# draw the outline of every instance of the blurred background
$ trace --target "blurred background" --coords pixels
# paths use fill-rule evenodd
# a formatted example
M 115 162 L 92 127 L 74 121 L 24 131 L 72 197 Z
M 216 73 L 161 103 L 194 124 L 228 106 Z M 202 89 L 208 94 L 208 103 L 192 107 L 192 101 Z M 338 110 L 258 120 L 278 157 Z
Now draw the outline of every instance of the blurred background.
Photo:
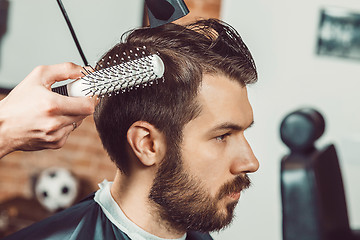
M 220 18 L 233 26 L 240 34 L 252 53 L 258 68 L 259 82 L 249 88 L 249 97 L 254 110 L 255 125 L 245 133 L 260 163 L 260 170 L 251 176 L 254 186 L 243 194 L 236 210 L 236 218 L 230 227 L 218 233 L 212 233 L 214 239 L 249 239 L 253 240 L 272 239 L 282 239 L 282 210 L 280 180 L 280 160 L 290 151 L 280 139 L 279 128 L 285 115 L 301 107 L 313 107 L 323 114 L 326 122 L 325 134 L 315 144 L 320 148 L 330 142 L 336 145 L 343 178 L 350 224 L 352 228 L 360 229 L 360 189 L 357 185 L 360 181 L 360 115 L 357 111 L 360 103 L 360 30 L 360 5 L 358 0 L 304 0 L 300 1 L 286 0 L 184 0 L 190 11 L 189 15 L 178 22 L 186 22 L 194 19 L 211 17 Z M 93 120 L 89 117 L 69 138 L 65 146 L 59 150 L 46 150 L 38 152 L 14 152 L 0 160 L 0 237 L 49 215 L 54 211 L 36 199 L 36 187 L 40 185 L 44 171 L 51 169 L 49 175 L 56 173 L 66 179 L 72 178 L 51 167 L 69 169 L 76 181 L 70 181 L 66 192 L 74 188 L 78 199 L 97 189 L 97 184 L 104 179 L 112 180 L 116 169 L 105 153 L 95 130 Z M 2 97 L 17 84 L 37 65 L 46 65 L 69 61 L 82 65 L 82 61 L 55 0 L 0 0 L 0 85 Z M 90 0 L 62 0 L 89 63 L 93 65 L 105 51 L 119 41 L 120 36 L 126 31 L 144 24 L 144 0 L 106 0 L 100 1 Z

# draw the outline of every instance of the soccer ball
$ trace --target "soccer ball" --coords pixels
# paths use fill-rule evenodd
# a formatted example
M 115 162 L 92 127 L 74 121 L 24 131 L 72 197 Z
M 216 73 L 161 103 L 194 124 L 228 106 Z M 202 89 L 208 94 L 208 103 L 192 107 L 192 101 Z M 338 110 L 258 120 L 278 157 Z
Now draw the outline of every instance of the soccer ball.
M 71 174 L 71 172 L 64 168 L 58 168 L 54 167 L 45 170 L 41 172 L 36 182 L 35 187 L 35 194 L 37 198 L 41 205 L 51 212 L 54 212 L 71 206 L 74 202 L 78 194 L 78 182 L 76 178 Z

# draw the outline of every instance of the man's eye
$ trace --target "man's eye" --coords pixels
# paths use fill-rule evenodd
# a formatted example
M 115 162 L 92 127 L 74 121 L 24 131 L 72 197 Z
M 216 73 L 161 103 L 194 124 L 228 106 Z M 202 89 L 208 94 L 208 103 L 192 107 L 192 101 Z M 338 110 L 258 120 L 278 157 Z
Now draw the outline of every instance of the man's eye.
M 216 137 L 215 139 L 218 141 L 222 142 L 225 141 L 226 137 L 227 137 L 231 134 L 229 133 L 227 133 Z

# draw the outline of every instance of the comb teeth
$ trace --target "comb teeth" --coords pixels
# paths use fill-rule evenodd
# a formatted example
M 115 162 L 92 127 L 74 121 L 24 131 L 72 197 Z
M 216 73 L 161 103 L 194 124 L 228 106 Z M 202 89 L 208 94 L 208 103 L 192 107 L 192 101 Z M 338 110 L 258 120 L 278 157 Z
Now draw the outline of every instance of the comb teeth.
M 137 59 L 142 57 L 151 55 L 147 50 L 146 46 L 142 46 L 144 47 L 138 47 L 134 49 L 130 49 L 126 50 L 119 54 L 115 54 L 115 56 L 109 56 L 100 60 L 97 64 L 95 68 L 96 69 L 101 69 L 125 62 L 126 62 Z
M 109 56 L 105 59 L 103 59 L 97 64 L 96 69 L 92 68 L 93 72 L 85 68 L 84 67 L 83 76 L 81 79 L 67 85 L 68 96 L 97 96 L 102 97 L 106 95 L 111 96 L 111 95 L 133 90 L 142 87 L 146 87 L 158 83 L 158 79 L 163 78 L 164 70 L 164 64 L 158 54 L 150 54 L 147 52 L 145 47 L 141 48 L 137 48 L 134 50 L 130 50 L 114 56 Z

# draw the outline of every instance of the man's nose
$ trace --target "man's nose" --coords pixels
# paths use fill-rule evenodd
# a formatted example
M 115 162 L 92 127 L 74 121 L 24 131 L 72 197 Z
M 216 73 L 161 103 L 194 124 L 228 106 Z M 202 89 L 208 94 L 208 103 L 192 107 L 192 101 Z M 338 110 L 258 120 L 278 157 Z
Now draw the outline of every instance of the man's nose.
M 251 147 L 245 138 L 244 136 L 239 145 L 238 144 L 235 151 L 235 155 L 232 162 L 230 170 L 232 174 L 237 175 L 243 173 L 250 173 L 255 172 L 258 170 L 259 166 L 259 162 L 252 150 Z

